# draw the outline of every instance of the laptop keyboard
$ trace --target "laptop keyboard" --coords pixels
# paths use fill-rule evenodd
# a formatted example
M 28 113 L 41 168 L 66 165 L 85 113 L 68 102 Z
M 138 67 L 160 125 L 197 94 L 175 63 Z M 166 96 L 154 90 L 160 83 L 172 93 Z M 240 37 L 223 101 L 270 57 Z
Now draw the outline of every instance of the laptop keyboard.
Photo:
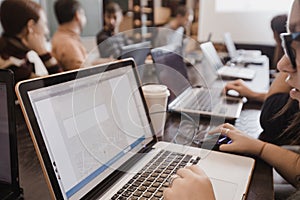
M 211 112 L 215 105 L 219 103 L 220 101 L 221 96 L 220 93 L 220 89 L 206 89 L 198 92 L 190 98 L 193 99 L 185 106 L 187 109 L 198 110 L 204 111 Z
M 255 74 L 255 71 L 252 69 L 244 68 L 240 67 L 236 67 L 224 66 L 218 71 L 219 75 L 224 76 L 232 77 L 236 78 L 247 79 L 253 79 Z
M 167 151 L 162 150 L 144 167 L 130 180 L 110 199 L 114 200 L 117 199 L 121 200 L 126 199 L 134 200 L 138 199 L 142 200 L 147 199 L 156 200 L 163 199 L 163 189 L 169 186 L 168 180 L 171 175 L 176 173 L 178 169 L 186 166 L 189 164 L 197 164 L 201 157 L 192 158 L 192 156 L 184 154 Z

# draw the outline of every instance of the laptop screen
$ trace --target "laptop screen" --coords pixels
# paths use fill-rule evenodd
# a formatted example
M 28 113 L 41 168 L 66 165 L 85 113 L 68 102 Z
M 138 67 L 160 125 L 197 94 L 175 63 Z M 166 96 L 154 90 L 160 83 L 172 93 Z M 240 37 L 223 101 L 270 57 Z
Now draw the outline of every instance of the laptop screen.
M 9 132 L 9 119 L 8 112 L 7 91 L 7 87 L 6 83 L 0 81 L 0 132 L 0 161 L 1 159 L 0 166 L 0 182 L 8 183 L 10 184 L 12 183 L 11 170 L 10 147 Z
M 215 48 L 212 43 L 213 42 L 205 42 L 207 43 L 202 43 L 200 46 L 205 58 L 209 64 L 215 68 L 217 70 L 222 67 L 223 67 L 223 64 Z
M 169 98 L 169 103 L 173 101 L 175 97 L 179 95 L 185 90 L 191 86 L 188 76 L 187 68 L 182 56 L 177 52 L 181 51 L 176 49 L 173 51 L 169 50 L 166 46 L 161 48 L 156 48 L 151 50 L 151 54 L 153 59 L 158 77 L 160 83 L 166 85 L 170 91 L 171 93 L 170 97 Z
M 145 147 L 153 138 L 152 129 L 149 125 L 149 116 L 146 112 L 145 107 L 145 102 L 141 93 L 142 92 L 137 77 L 137 73 L 131 60 L 120 62 L 127 65 L 120 67 L 120 63 L 113 65 L 96 67 L 79 71 L 76 78 L 71 81 L 68 77 L 68 73 L 48 78 L 50 83 L 52 79 L 61 80 L 60 83 L 51 84 L 46 87 L 39 87 L 28 91 L 28 97 L 38 124 L 41 136 L 51 163 L 50 162 L 47 170 L 54 171 L 61 195 L 64 199 L 78 199 L 82 197 L 102 181 L 110 174 L 124 163 L 137 152 Z M 27 88 L 26 84 L 37 85 L 42 85 L 33 83 L 24 83 L 23 87 L 19 86 L 20 90 Z M 40 143 L 38 148 L 42 148 Z
M 228 32 L 227 32 L 225 33 L 224 34 L 224 41 L 228 52 L 230 57 L 232 58 L 236 56 L 237 52 L 236 54 L 236 48 L 231 36 L 232 35 Z
M 135 61 L 138 67 L 139 66 L 145 64 L 146 57 L 150 54 L 150 51 L 151 45 L 150 41 L 145 41 L 147 42 L 142 42 L 129 45 L 125 46 L 122 47 L 121 58 L 123 59 L 132 57 Z
M 16 128 L 16 124 L 14 108 L 15 104 L 15 98 L 13 88 L 14 84 L 14 80 L 13 71 L 0 69 L 0 199 L 13 198 L 17 198 L 20 193 L 18 169 L 18 154 L 17 147 Z

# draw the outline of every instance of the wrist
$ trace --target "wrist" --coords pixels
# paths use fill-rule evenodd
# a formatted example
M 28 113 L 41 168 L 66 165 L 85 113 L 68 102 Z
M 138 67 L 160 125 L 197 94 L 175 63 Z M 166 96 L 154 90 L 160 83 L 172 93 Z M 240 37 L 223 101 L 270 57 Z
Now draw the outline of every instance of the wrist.
M 50 67 L 56 65 L 57 65 L 57 60 L 53 57 L 52 56 L 49 52 L 47 52 L 44 54 L 39 55 L 40 58 L 45 65 L 46 67 Z
M 57 60 L 48 52 L 42 55 L 39 55 L 40 59 L 41 59 L 47 69 L 50 75 L 51 74 L 61 72 L 63 71 L 61 67 L 58 64 Z
M 264 101 L 265 99 L 266 94 L 264 93 L 253 92 L 253 99 L 257 100 L 258 101 Z
M 256 154 L 254 155 L 261 157 L 265 148 L 267 144 L 266 142 L 260 141 L 259 140 L 258 150 Z
M 40 56 L 48 53 L 48 50 L 45 48 L 40 48 L 35 50 L 38 55 Z

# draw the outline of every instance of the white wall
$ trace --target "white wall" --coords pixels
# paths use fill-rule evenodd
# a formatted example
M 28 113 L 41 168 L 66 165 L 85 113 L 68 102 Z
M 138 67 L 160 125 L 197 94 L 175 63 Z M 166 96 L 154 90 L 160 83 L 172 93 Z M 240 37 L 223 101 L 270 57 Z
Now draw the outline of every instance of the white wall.
M 270 26 L 270 21 L 275 15 L 288 13 L 292 0 L 220 0 L 200 0 L 199 18 L 198 41 L 206 41 L 210 32 L 212 36 L 211 40 L 215 42 L 223 42 L 223 32 L 231 32 L 231 35 L 235 43 L 272 45 L 275 44 Z M 234 6 L 229 6 L 230 2 Z

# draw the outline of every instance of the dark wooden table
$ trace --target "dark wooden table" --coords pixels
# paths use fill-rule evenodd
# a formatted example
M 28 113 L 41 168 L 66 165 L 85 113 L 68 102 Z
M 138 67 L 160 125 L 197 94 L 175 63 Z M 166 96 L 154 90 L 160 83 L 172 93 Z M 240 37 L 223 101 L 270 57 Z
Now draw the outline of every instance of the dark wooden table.
M 17 123 L 18 144 L 19 162 L 19 169 L 21 186 L 24 190 L 24 194 L 25 200 L 46 200 L 51 198 L 36 154 L 34 148 L 33 143 L 31 139 L 19 107 L 18 106 L 16 111 Z M 255 200 L 264 199 L 262 200 L 274 199 L 273 188 L 272 168 L 260 159 L 256 159 L 255 170 L 254 168 L 253 176 L 249 188 L 247 199 L 250 200 Z M 236 126 L 256 138 L 261 130 L 259 125 L 260 105 L 249 101 L 244 107 L 240 118 L 235 121 Z M 165 140 L 174 141 L 174 135 L 177 131 L 181 118 L 177 116 L 169 116 L 166 127 Z M 265 80 L 266 76 L 268 77 L 267 68 L 258 67 L 259 72 L 254 81 L 246 83 L 254 87 L 259 86 L 259 90 L 267 84 L 268 86 L 268 80 Z M 178 143 L 186 142 L 187 145 L 195 145 L 188 139 L 182 140 L 178 139 Z M 203 120 L 200 124 L 207 125 L 207 121 Z M 193 79 L 197 80 L 197 77 L 190 77 Z M 190 73 L 195 69 L 190 69 Z

